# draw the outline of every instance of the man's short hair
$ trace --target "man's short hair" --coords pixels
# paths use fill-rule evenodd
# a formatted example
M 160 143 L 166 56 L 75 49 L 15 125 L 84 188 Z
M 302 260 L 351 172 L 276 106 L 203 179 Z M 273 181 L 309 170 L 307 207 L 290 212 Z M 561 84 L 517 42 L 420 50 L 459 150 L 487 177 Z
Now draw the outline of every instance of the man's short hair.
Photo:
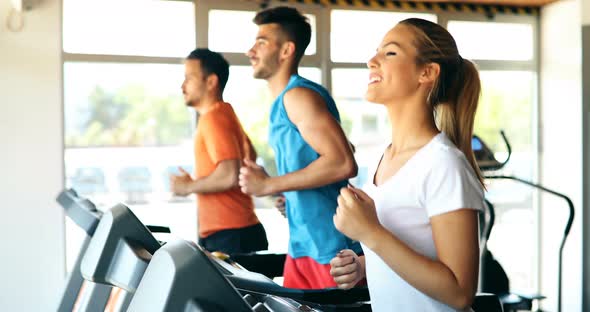
M 290 41 L 295 42 L 295 61 L 298 64 L 304 54 L 305 50 L 310 43 L 311 35 L 311 27 L 308 21 L 308 18 L 301 14 L 297 9 L 284 6 L 277 7 L 266 9 L 257 13 L 253 20 L 256 25 L 259 25 L 275 23 L 279 25 L 281 29 Z
M 206 48 L 197 48 L 188 55 L 187 60 L 199 60 L 200 62 L 201 68 L 205 75 L 206 76 L 213 74 L 217 75 L 219 82 L 220 92 L 221 90 L 222 94 L 229 77 L 229 64 L 227 61 L 220 53 L 214 52 Z

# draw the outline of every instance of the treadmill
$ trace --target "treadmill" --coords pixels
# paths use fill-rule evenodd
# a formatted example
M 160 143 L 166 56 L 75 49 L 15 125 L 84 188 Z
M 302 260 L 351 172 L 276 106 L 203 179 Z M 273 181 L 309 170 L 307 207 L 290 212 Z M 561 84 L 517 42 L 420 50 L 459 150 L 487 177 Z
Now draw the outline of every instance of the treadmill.
M 264 275 L 245 270 L 239 264 L 226 262 L 212 255 L 193 242 L 179 240 L 168 243 L 155 252 L 148 267 L 132 300 L 128 311 L 174 311 L 197 312 L 224 311 L 239 312 L 284 312 L 307 311 L 311 312 L 330 311 L 371 311 L 368 295 L 366 288 L 345 290 L 336 289 L 316 290 L 304 290 L 283 288 Z M 501 312 L 502 308 L 497 296 L 492 294 L 477 294 L 472 307 L 475 312 Z
M 181 240 L 173 241 L 162 245 L 125 205 L 118 204 L 102 216 L 86 252 L 80 269 L 85 279 L 98 283 L 119 287 L 133 294 L 127 311 L 238 311 L 290 312 L 295 311 L 344 311 L 356 312 L 371 311 L 369 294 L 367 288 L 307 290 L 285 288 L 280 286 L 263 274 L 249 271 L 236 262 L 229 259 L 222 260 L 212 255 L 193 242 Z M 472 307 L 477 312 L 489 311 L 493 312 L 502 311 L 497 296 L 488 294 L 478 294 Z M 264 266 L 263 262 L 257 264 Z
M 346 291 L 337 289 L 308 291 L 284 288 L 276 284 L 269 278 L 261 274 L 248 271 L 234 262 L 224 261 L 214 257 L 194 243 L 181 240 L 164 244 L 156 240 L 149 229 L 139 220 L 127 206 L 119 204 L 102 214 L 84 254 L 79 267 L 83 278 L 97 284 L 115 286 L 124 290 L 133 297 L 127 311 L 270 311 L 274 312 L 295 311 L 370 311 L 367 289 Z M 254 300 L 260 305 L 255 308 Z M 264 310 L 262 306 L 271 307 Z
M 80 311 L 85 312 L 126 311 L 131 299 L 130 294 L 108 284 L 96 283 L 85 280 L 81 272 L 81 268 L 84 264 L 83 259 L 88 250 L 99 223 L 103 216 L 102 212 L 98 210 L 93 202 L 83 197 L 79 196 L 74 189 L 67 189 L 59 193 L 56 200 L 63 208 L 67 216 L 76 224 L 85 231 L 87 235 L 84 240 L 74 265 L 70 274 L 67 279 L 57 311 L 62 312 Z M 170 233 L 169 228 L 158 226 L 147 226 L 150 232 L 155 233 Z
M 484 142 L 481 138 L 474 136 L 472 140 L 472 146 L 476 160 L 482 172 L 484 172 L 484 178 L 488 180 L 507 180 L 526 185 L 540 191 L 557 197 L 565 201 L 569 214 L 564 229 L 558 253 L 558 267 L 557 278 L 558 282 L 557 297 L 557 302 L 558 312 L 562 311 L 562 272 L 563 252 L 565 244 L 573 223 L 575 215 L 575 211 L 573 203 L 570 198 L 563 194 L 547 188 L 540 184 L 511 175 L 507 175 L 490 173 L 501 169 L 506 165 L 510 158 L 512 150 L 504 131 L 499 131 L 508 152 L 507 158 L 502 162 L 498 161 L 489 147 Z M 505 311 L 528 310 L 532 310 L 534 300 L 544 300 L 545 296 L 538 294 L 517 294 L 509 292 L 505 293 L 497 293 Z M 490 213 L 490 219 L 487 225 L 483 239 L 487 241 L 491 234 L 492 228 L 494 224 L 494 207 L 490 202 L 486 200 Z M 488 279 L 493 279 L 486 272 L 486 267 L 482 266 L 480 270 L 481 277 L 480 282 L 483 287 L 482 291 L 492 291 L 485 288 Z M 483 258 L 481 263 L 484 264 Z
M 91 239 L 101 218 L 102 214 L 90 200 L 78 196 L 74 189 L 69 189 L 60 192 L 56 200 L 63 208 L 67 216 L 76 224 L 85 231 L 87 235 L 84 240 L 73 268 L 69 276 L 57 309 L 58 312 L 84 311 L 93 312 L 100 312 L 104 311 L 107 305 L 112 291 L 112 287 L 107 285 L 85 282 L 80 272 L 80 268 L 83 256 L 87 249 Z M 128 305 L 128 301 L 122 305 Z

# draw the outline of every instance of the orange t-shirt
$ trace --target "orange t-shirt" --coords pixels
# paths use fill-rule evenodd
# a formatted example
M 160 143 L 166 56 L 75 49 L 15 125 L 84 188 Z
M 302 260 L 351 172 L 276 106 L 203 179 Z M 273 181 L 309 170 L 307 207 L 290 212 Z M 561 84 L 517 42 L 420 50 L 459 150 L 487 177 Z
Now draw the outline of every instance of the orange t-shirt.
M 195 138 L 194 152 L 195 156 L 195 174 L 197 178 L 210 175 L 221 161 L 235 159 L 242 160 L 247 156 L 254 160 L 256 156 L 255 151 L 248 137 L 245 133 L 231 105 L 223 102 L 218 102 L 208 111 L 199 117 Z M 204 238 L 220 230 L 241 228 L 260 223 L 254 211 L 254 205 L 251 196 L 242 193 L 238 186 L 229 190 L 217 193 L 197 194 L 198 210 L 198 219 L 199 237 Z

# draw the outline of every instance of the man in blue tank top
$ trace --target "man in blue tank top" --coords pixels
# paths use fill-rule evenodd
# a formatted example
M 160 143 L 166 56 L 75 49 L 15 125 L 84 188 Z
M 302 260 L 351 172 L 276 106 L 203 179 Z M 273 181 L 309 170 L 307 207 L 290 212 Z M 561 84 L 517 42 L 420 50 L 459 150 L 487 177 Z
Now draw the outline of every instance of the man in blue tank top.
M 340 125 L 340 117 L 334 101 L 325 88 L 298 75 L 298 65 L 311 38 L 311 28 L 305 17 L 295 9 L 287 7 L 276 7 L 259 12 L 253 20 L 259 26 L 255 44 L 247 53 L 253 68 L 255 78 L 264 79 L 268 82 L 272 97 L 276 98 L 270 110 L 269 142 L 275 153 L 278 176 L 269 177 L 262 167 L 249 160 L 245 160 L 245 165 L 241 168 L 239 182 L 243 192 L 257 196 L 283 193 L 286 200 L 286 213 L 289 224 L 289 250 L 284 271 L 284 287 L 311 289 L 337 287 L 330 273 L 329 261 L 341 250 L 349 248 L 361 252 L 360 245 L 341 234 L 334 226 L 333 219 L 338 204 L 337 199 L 341 188 L 346 186 L 347 179 L 356 175 L 357 167 L 351 148 Z

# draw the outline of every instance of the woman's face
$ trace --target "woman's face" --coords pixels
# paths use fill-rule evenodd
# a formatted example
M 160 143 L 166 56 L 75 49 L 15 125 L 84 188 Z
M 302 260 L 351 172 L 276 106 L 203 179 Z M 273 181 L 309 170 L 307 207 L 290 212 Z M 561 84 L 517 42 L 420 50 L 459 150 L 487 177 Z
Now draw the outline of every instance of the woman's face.
M 416 64 L 416 49 L 412 43 L 415 37 L 413 31 L 407 26 L 398 24 L 385 35 L 377 50 L 375 55 L 371 58 L 367 64 L 370 71 L 369 81 L 365 97 L 370 102 L 378 103 L 388 105 L 397 101 L 405 99 L 414 95 L 418 92 L 420 84 L 418 80 L 420 74 L 418 66 Z

